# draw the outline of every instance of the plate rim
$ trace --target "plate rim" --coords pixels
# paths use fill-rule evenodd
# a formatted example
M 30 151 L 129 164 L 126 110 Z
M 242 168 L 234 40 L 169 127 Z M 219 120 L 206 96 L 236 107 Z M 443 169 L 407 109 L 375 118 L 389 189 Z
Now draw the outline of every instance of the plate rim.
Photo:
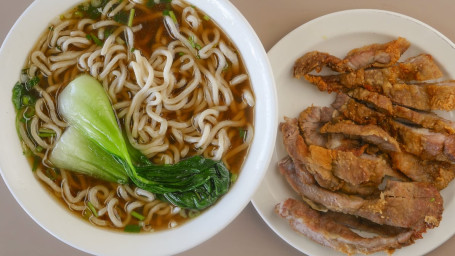
M 373 13 L 377 15 L 391 15 L 406 20 L 406 21 L 415 23 L 433 33 L 442 40 L 455 50 L 455 44 L 450 39 L 433 27 L 417 19 L 398 12 L 379 9 L 349 9 L 325 14 L 308 21 L 300 25 L 293 29 L 272 46 L 267 53 L 273 69 L 274 67 L 274 63 L 273 59 L 281 49 L 283 44 L 285 44 L 291 37 L 302 33 L 301 31 L 328 18 L 332 18 L 336 16 L 352 15 L 368 13 Z M 266 176 L 254 195 L 251 200 L 252 204 L 257 212 L 270 229 L 277 235 L 292 247 L 301 252 L 310 255 L 314 255 L 307 250 L 303 250 L 302 246 L 300 246 L 288 240 L 287 235 L 279 230 L 276 224 L 273 223 L 267 216 L 267 214 L 274 209 L 263 209 L 260 200 L 260 194 L 263 190 L 268 189 L 265 184 L 267 180 L 267 176 L 273 171 L 277 171 L 275 165 L 280 160 L 277 155 L 278 154 L 276 148 L 275 148 L 272 159 L 267 171 Z M 448 240 L 455 234 L 455 230 L 443 233 L 441 239 L 434 243 L 426 247 L 425 251 L 421 251 L 420 254 L 423 255 L 435 249 L 440 246 Z M 277 87 L 277 91 L 279 91 L 279 82 L 277 79 L 277 72 L 274 71 L 275 83 Z M 306 236 L 300 235 L 310 243 L 322 246 L 317 243 L 310 240 Z M 400 255 L 408 246 L 398 250 L 393 254 Z M 287 233 L 296 233 L 288 225 Z M 340 252 L 324 246 L 335 254 Z M 281 116 L 280 103 L 278 101 L 278 112 Z M 289 224 L 284 220 L 282 220 L 286 225 Z M 448 219 L 446 215 L 443 219 L 444 220 Z M 276 144 L 279 141 L 278 134 Z M 283 119 L 280 117 L 279 123 Z M 279 64 L 283 67 L 286 65 Z M 296 58 L 299 54 L 295 54 Z M 444 209 L 444 213 L 448 210 Z M 432 230 L 436 230 L 439 228 L 435 228 Z M 420 242 L 419 238 L 416 242 Z

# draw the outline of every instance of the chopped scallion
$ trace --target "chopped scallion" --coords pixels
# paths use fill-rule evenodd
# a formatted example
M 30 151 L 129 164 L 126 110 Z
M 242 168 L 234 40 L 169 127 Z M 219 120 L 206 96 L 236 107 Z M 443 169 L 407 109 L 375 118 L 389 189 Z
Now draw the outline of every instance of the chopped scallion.
M 133 211 L 131 213 L 132 216 L 141 221 L 143 221 L 145 218 L 146 217 L 141 214 L 137 212 Z
M 239 128 L 239 135 L 242 140 L 245 140 L 246 138 L 247 130 L 243 129 L 244 128 Z
M 204 20 L 209 21 L 210 19 L 210 17 L 206 15 L 204 15 L 203 18 Z
M 130 10 L 130 13 L 128 21 L 128 27 L 132 27 L 133 25 L 133 21 L 135 13 L 135 9 L 134 8 Z
M 43 138 L 55 136 L 56 134 L 56 132 L 54 130 L 45 128 L 41 128 L 37 131 L 39 131 L 39 136 Z
M 89 201 L 87 201 L 87 206 L 96 218 L 97 216 L 98 218 L 98 213 L 96 209 L 93 204 Z
M 87 33 L 86 38 L 89 40 L 93 41 L 96 45 L 101 46 L 103 45 L 103 42 L 99 39 L 98 38 L 95 34 L 91 33 L 92 34 L 88 34 Z
M 142 228 L 138 225 L 126 225 L 124 229 L 125 232 L 134 233 L 139 233 L 141 229 Z
M 191 46 L 196 49 L 199 50 L 202 48 L 196 41 L 195 43 L 195 39 L 194 36 L 189 36 L 189 38 L 188 39 Z
M 40 162 L 41 162 L 41 158 L 40 157 L 35 155 L 33 161 L 32 172 L 35 172 L 36 171 L 38 167 Z
M 178 23 L 177 19 L 173 11 L 169 11 L 169 16 L 171 17 L 174 22 L 174 23 Z

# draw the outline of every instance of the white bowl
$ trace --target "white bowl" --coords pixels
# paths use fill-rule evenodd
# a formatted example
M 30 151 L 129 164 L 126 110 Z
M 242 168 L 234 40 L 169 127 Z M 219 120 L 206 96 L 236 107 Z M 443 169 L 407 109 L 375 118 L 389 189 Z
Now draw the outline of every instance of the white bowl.
M 164 255 L 175 254 L 191 248 L 210 238 L 229 224 L 243 209 L 247 204 L 262 180 L 268 166 L 274 146 L 277 128 L 277 104 L 275 87 L 271 69 L 264 49 L 256 34 L 246 20 L 228 0 L 187 0 L 207 14 L 232 38 L 242 55 L 249 73 L 256 99 L 254 127 L 255 125 L 255 135 L 249 154 L 237 181 L 227 194 L 214 206 L 195 219 L 175 229 L 147 234 L 133 234 L 109 231 L 92 225 L 71 213 L 47 193 L 32 174 L 30 166 L 23 155 L 15 127 L 15 113 L 11 99 L 11 91 L 18 78 L 27 56 L 41 34 L 47 27 L 51 19 L 63 13 L 81 1 L 74 0 L 35 0 L 31 6 L 25 11 L 10 31 L 0 50 L 0 118 L 2 125 L 0 135 L 0 168 L 2 176 L 12 194 L 25 211 L 43 228 L 60 240 L 83 251 L 98 255 Z

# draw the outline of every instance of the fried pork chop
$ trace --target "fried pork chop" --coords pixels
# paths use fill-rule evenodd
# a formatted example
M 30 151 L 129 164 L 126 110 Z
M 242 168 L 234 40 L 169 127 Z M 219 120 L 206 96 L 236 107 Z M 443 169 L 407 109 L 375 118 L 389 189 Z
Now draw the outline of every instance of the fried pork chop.
M 363 68 L 374 67 L 385 67 L 390 66 L 396 63 L 404 52 L 409 48 L 410 44 L 406 39 L 400 37 L 396 40 L 383 44 L 373 44 L 351 50 L 344 59 L 340 59 L 327 53 L 315 51 L 307 53 L 296 61 L 294 67 L 294 76 L 297 78 L 314 70 L 319 71 L 325 66 L 326 66 L 335 71 L 342 72 L 349 72 Z
M 333 75 L 321 76 L 309 74 L 304 74 L 305 79 L 316 85 L 321 91 L 344 91 L 359 87 L 363 87 L 373 91 L 380 92 L 383 85 L 388 83 L 393 84 L 403 82 L 408 82 L 434 80 L 442 77 L 442 73 L 430 54 L 421 54 L 416 56 L 409 58 L 403 62 L 399 62 L 392 66 L 384 68 L 368 69 L 359 69 L 352 72 Z
M 378 224 L 383 225 L 388 225 L 396 227 L 413 229 L 415 238 L 420 238 L 422 233 L 428 228 L 437 227 L 442 217 L 443 205 L 442 197 L 437 189 L 427 183 L 415 182 L 404 182 L 388 180 L 384 190 L 376 197 L 365 199 L 361 197 L 327 190 L 315 184 L 307 184 L 300 180 L 291 158 L 288 157 L 280 161 L 279 166 L 280 171 L 290 185 L 297 193 L 302 195 L 314 202 L 325 206 L 328 210 L 361 217 Z
M 287 220 L 292 228 L 296 231 L 303 234 L 313 240 L 321 244 L 350 255 L 359 253 L 368 254 L 383 251 L 390 251 L 413 243 L 413 231 L 408 229 L 403 229 L 403 231 L 394 235 L 377 235 L 373 237 L 363 237 L 353 231 L 349 226 L 345 225 L 342 221 L 347 215 L 319 212 L 314 210 L 305 203 L 291 198 L 281 203 L 277 204 L 275 208 L 276 213 L 281 217 Z M 376 230 L 371 227 L 374 226 L 380 230 L 385 228 L 379 225 L 374 225 L 370 223 L 366 225 L 369 232 L 374 233 Z M 349 217 L 351 226 L 361 226 L 359 219 Z M 394 227 L 389 227 L 389 229 L 394 229 Z
M 435 81 L 443 76 L 434 58 L 428 54 L 420 54 L 398 63 L 399 58 L 410 45 L 404 37 L 387 43 L 369 45 L 350 51 L 345 58 L 340 59 L 327 53 L 315 51 L 307 53 L 295 62 L 293 75 L 297 78 L 303 77 L 324 92 L 337 92 L 337 97 L 330 107 L 312 106 L 302 111 L 298 118 L 285 118 L 280 127 L 287 156 L 279 162 L 279 170 L 293 190 L 301 196 L 302 200 L 289 199 L 276 205 L 275 210 L 278 215 L 287 220 L 292 228 L 321 244 L 349 254 L 362 253 L 367 254 L 379 251 L 391 251 L 413 243 L 429 228 L 437 227 L 441 221 L 443 209 L 443 200 L 439 191 L 445 188 L 455 177 L 455 123 L 440 117 L 430 110 L 455 110 L 455 80 Z M 312 71 L 320 72 L 326 66 L 339 74 L 325 76 L 315 75 Z M 373 237 L 359 235 L 355 230 L 369 232 Z

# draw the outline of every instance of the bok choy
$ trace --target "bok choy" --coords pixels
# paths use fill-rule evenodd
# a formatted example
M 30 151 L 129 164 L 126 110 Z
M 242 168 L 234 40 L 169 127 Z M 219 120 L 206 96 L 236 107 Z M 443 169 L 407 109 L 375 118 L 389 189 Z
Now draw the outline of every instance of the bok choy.
M 127 183 L 131 181 L 137 186 L 158 195 L 160 199 L 168 201 L 180 207 L 201 210 L 213 204 L 224 194 L 228 191 L 230 182 L 230 173 L 221 161 L 215 161 L 198 156 L 185 159 L 173 165 L 155 165 L 130 145 L 128 140 L 123 135 L 109 99 L 101 84 L 94 78 L 88 75 L 82 75 L 69 83 L 59 96 L 59 107 L 60 113 L 69 125 L 57 143 L 50 157 L 50 161 L 58 168 L 62 168 L 89 175 L 109 181 L 120 183 Z

